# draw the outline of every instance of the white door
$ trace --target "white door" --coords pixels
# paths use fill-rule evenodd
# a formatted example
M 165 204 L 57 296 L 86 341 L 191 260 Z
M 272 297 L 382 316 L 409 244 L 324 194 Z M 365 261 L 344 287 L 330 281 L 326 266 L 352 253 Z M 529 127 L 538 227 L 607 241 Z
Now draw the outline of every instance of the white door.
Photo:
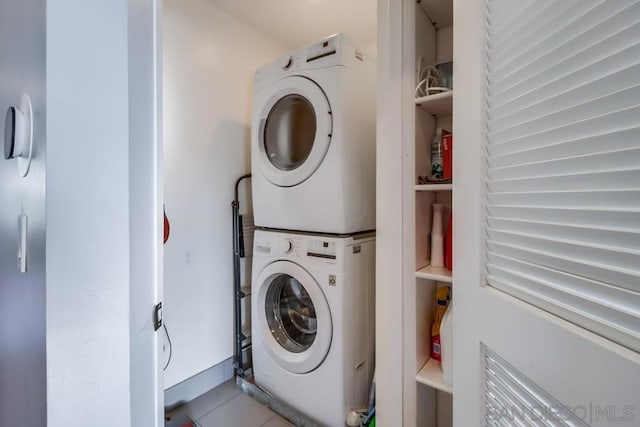
M 259 159 L 260 170 L 269 181 L 278 186 L 287 187 L 295 186 L 305 181 L 321 166 L 330 144 L 333 125 L 331 108 L 326 96 L 320 87 L 308 78 L 297 76 L 291 76 L 278 81 L 269 91 L 265 98 L 264 106 L 258 119 L 254 121 L 253 137 Z
M 456 314 L 454 322 L 454 422 L 456 426 L 640 425 L 640 91 L 640 2 L 631 0 L 587 1 L 553 1 L 460 0 L 455 3 L 454 65 L 455 69 L 454 128 L 455 147 L 454 232 Z
M 303 374 L 315 370 L 324 360 L 331 346 L 332 334 L 332 322 L 330 310 L 324 293 L 315 279 L 303 267 L 288 261 L 276 261 L 266 266 L 255 279 L 258 285 L 256 303 L 258 310 L 258 322 L 264 347 L 272 359 L 289 372 Z

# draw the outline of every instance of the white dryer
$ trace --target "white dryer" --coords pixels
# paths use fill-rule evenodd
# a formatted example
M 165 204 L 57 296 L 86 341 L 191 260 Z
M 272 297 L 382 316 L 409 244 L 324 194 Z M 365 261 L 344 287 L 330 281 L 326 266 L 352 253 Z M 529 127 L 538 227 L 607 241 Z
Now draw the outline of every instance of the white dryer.
M 348 42 L 343 35 L 337 34 L 317 43 L 295 51 L 258 70 L 255 74 L 251 140 L 254 219 L 257 226 L 269 228 L 343 234 L 375 229 L 375 84 L 375 62 Z
M 253 366 L 256 384 L 286 403 L 324 426 L 344 427 L 347 413 L 351 410 L 366 407 L 369 386 L 373 371 L 374 353 L 375 240 L 371 233 L 344 238 L 257 230 L 255 234 L 252 285 L 252 318 Z

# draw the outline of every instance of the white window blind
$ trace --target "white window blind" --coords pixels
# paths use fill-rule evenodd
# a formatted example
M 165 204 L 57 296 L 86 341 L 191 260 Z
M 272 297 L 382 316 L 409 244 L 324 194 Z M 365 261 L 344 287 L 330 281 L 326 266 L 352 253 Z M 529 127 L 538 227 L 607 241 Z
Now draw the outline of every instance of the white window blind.
M 487 284 L 510 294 L 634 350 L 640 352 L 640 0 L 488 0 L 487 19 Z

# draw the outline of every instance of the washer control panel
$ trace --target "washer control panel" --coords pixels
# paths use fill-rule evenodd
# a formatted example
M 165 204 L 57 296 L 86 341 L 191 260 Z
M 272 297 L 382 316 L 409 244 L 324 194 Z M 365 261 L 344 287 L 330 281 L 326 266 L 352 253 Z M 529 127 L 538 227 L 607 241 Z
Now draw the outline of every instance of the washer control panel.
M 307 249 L 307 256 L 312 257 L 335 260 L 337 256 L 336 244 L 335 242 L 319 240 L 310 240 Z
M 280 256 L 284 256 L 296 258 L 305 258 L 323 263 L 336 264 L 338 256 L 338 244 L 332 239 L 324 239 L 320 236 L 308 237 L 310 236 L 283 235 L 275 234 L 257 233 L 254 243 L 254 255 Z

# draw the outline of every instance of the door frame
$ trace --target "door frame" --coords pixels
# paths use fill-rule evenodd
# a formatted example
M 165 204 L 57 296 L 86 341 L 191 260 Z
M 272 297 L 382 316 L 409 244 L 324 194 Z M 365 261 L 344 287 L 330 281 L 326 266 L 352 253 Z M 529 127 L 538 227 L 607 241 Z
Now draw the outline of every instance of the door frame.
M 154 425 L 159 427 L 164 425 L 164 377 L 162 368 L 161 329 L 155 330 L 153 321 L 154 307 L 163 300 L 163 193 L 162 116 L 162 0 L 129 0 L 129 16 L 128 60 L 129 66 L 129 191 L 130 267 L 130 360 L 131 426 Z
M 376 241 L 376 355 L 376 417 L 378 425 L 415 427 L 418 419 L 417 397 L 418 387 L 415 377 L 417 371 L 415 249 L 414 244 L 415 202 L 413 157 L 405 155 L 415 147 L 414 103 L 415 57 L 415 0 L 378 0 L 377 64 L 376 181 L 376 227 L 378 231 Z M 421 413 L 435 408 L 420 408 Z

